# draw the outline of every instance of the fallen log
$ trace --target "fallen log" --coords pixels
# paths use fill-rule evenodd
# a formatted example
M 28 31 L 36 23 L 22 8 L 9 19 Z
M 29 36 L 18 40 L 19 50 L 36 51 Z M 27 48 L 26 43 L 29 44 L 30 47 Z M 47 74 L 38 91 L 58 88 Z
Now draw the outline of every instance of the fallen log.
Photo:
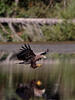
M 68 22 L 70 22 L 75 23 L 75 19 L 70 20 L 72 19 L 65 20 L 67 19 L 63 19 L 51 18 L 0 18 L 0 23 L 20 23 L 24 24 L 22 23 L 26 24 L 30 24 L 35 23 L 33 24 L 38 24 L 43 25 L 41 24 L 46 24 L 50 25 L 64 22 L 66 20 Z

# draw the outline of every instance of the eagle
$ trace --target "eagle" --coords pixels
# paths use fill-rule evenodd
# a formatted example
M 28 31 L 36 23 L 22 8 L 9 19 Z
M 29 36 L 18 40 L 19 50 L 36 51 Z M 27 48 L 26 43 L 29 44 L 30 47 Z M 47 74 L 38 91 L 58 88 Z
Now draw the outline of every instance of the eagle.
M 39 64 L 35 63 L 43 58 L 45 59 L 46 58 L 45 54 L 47 54 L 49 50 L 48 49 L 45 51 L 41 53 L 36 55 L 31 48 L 29 44 L 25 44 L 21 46 L 23 47 L 20 48 L 20 50 L 16 55 L 18 59 L 18 60 L 23 61 L 18 64 L 31 64 L 32 69 L 33 68 L 36 68 L 41 66 L 41 64 Z

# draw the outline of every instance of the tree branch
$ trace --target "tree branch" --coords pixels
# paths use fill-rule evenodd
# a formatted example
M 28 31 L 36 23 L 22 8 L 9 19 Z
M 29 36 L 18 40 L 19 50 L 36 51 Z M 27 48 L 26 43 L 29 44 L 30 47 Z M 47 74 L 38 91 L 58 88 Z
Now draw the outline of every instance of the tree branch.
M 9 34 L 6 30 L 4 26 L 0 23 L 0 27 L 1 27 L 4 33 Z
M 15 40 L 23 42 L 23 39 L 21 38 L 17 35 L 13 26 L 12 23 L 10 23 L 8 24 L 10 29 L 11 29 L 12 33 L 14 36 L 14 38 Z

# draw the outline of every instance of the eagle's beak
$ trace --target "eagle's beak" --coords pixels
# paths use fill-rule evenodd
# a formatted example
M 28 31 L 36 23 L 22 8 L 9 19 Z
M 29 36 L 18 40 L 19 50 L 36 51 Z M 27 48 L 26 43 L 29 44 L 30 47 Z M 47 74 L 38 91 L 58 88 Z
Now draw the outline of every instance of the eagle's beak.
M 42 65 L 41 64 L 37 64 L 37 67 L 41 67 Z

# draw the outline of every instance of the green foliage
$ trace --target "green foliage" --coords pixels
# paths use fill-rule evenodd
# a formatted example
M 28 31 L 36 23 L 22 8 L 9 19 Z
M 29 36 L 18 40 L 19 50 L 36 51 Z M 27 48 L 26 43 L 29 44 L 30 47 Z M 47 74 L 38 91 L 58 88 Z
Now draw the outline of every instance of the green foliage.
M 60 0 L 61 1 L 60 3 L 54 2 L 54 6 L 50 7 L 52 6 L 48 7 L 49 3 L 49 0 L 27 0 L 19 1 L 18 5 L 16 5 L 15 0 L 0 0 L 0 17 L 10 17 L 14 16 L 14 12 L 15 14 L 16 12 L 15 17 L 22 17 L 27 18 L 32 17 L 33 19 L 33 17 L 37 18 L 35 17 L 39 18 L 37 17 L 41 18 L 45 18 L 49 17 L 49 18 L 53 17 L 57 18 L 55 17 L 62 18 L 67 18 L 67 19 L 71 18 L 75 18 L 75 10 L 74 12 L 75 8 L 75 0 L 67 0 L 67 4 L 65 8 L 64 3 L 64 1 L 62 0 Z M 57 1 L 58 1 L 58 0 L 55 0 Z
M 56 16 L 60 17 L 58 18 L 63 18 L 68 19 L 75 18 L 75 10 L 74 12 L 75 8 L 75 0 L 72 0 L 67 2 L 67 6 L 65 8 L 62 4 L 58 5 L 60 4 L 56 4 L 54 8 L 55 8 L 54 12 L 56 13 L 57 11 L 57 15 Z
M 44 3 L 41 2 L 32 7 L 28 10 L 26 12 L 29 17 L 32 17 L 39 18 L 37 17 L 41 18 L 45 17 L 46 19 L 48 17 L 49 11 L 47 12 L 45 12 L 46 6 Z
M 25 33 L 24 32 L 21 36 L 24 41 L 28 41 L 28 35 Z
M 50 11 L 49 10 L 45 11 L 45 10 L 47 6 L 42 2 L 35 4 L 34 6 L 30 7 L 27 9 L 23 8 L 25 7 L 20 8 L 19 6 L 17 16 L 18 17 L 31 18 L 36 17 L 34 18 L 39 18 L 37 17 L 41 18 L 45 17 L 45 18 L 49 17 Z
M 37 18 L 35 17 L 39 18 L 37 17 L 42 18 L 48 18 L 46 17 L 50 18 L 54 17 L 57 18 L 55 17 L 60 18 L 64 18 L 68 19 L 71 18 L 75 18 L 75 10 L 74 12 L 75 8 L 75 1 L 74 0 L 70 1 L 69 0 L 67 1 L 68 5 L 67 3 L 66 7 L 64 7 L 64 3 L 63 2 L 59 3 L 54 3 L 56 4 L 52 7 L 50 7 L 47 9 L 48 4 L 47 6 L 46 3 L 42 2 L 42 1 L 35 3 L 36 4 L 31 7 L 28 7 L 28 9 L 23 8 L 19 8 L 24 10 L 22 12 L 24 12 L 24 13 L 20 13 L 21 11 L 22 10 L 20 10 L 19 15 L 23 16 L 26 17 L 33 17 Z M 25 13 L 25 16 L 24 15 Z
M 65 41 L 68 40 L 66 41 L 72 40 L 70 41 L 75 40 L 75 24 L 68 23 L 64 22 L 63 24 L 58 24 L 51 26 L 43 26 L 42 29 L 46 39 L 46 41 Z
M 45 26 L 41 26 L 41 29 L 44 35 L 44 40 L 42 39 L 39 41 L 47 41 L 45 42 L 50 41 L 75 41 L 75 24 L 64 22 L 62 24 L 58 24 L 50 26 L 44 25 Z M 8 27 L 5 27 L 7 30 L 9 34 L 5 33 L 0 29 L 0 32 L 5 39 L 10 42 L 13 42 L 14 41 L 13 34 L 12 36 L 10 29 L 9 31 Z M 32 37 L 29 35 L 27 34 L 29 33 L 25 33 L 27 32 L 23 30 L 21 35 L 19 36 L 25 41 L 33 41 Z M 36 39 L 35 41 L 37 41 Z
M 52 59 L 65 59 L 69 60 L 71 57 L 71 59 L 75 59 L 75 54 L 68 54 L 56 53 L 52 53 L 48 56 Z
M 72 0 L 71 3 L 69 3 L 66 9 L 63 10 L 65 11 L 61 11 L 61 16 L 64 18 L 75 18 L 75 0 Z
M 2 61 L 6 59 L 8 55 L 9 54 L 5 54 L 1 57 L 0 61 Z
M 6 25 L 6 28 L 8 30 L 9 34 L 6 33 L 1 30 L 3 29 L 0 29 L 0 32 L 3 37 L 9 42 L 12 42 L 13 41 L 13 37 L 12 39 L 10 32 L 11 34 L 11 32 Z
M 12 15 L 15 10 L 15 3 L 13 2 L 8 1 L 10 0 L 0 0 L 0 16 L 3 17 L 7 17 L 11 16 L 11 13 Z M 10 5 L 11 5 L 11 6 L 10 7 Z

